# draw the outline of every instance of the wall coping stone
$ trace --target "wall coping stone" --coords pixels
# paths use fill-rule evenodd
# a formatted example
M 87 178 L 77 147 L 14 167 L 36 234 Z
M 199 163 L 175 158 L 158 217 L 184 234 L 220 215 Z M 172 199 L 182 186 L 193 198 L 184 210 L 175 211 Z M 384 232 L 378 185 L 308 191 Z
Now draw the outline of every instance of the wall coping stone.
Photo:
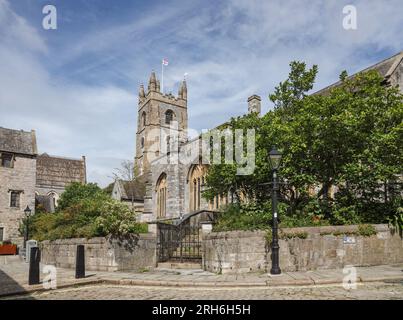
M 39 243 L 46 245 L 64 245 L 68 244 L 69 245 L 90 244 L 100 244 L 108 242 L 110 240 L 114 241 L 125 240 L 125 238 L 120 239 L 118 238 L 112 238 L 108 236 L 107 237 L 103 237 L 83 238 L 74 238 L 66 239 L 46 240 L 42 241 Z M 139 240 L 148 240 L 155 239 L 155 234 L 149 233 L 145 233 L 143 234 L 139 234 Z
M 344 225 L 342 226 L 330 226 L 308 227 L 284 228 L 280 228 L 279 231 L 285 234 L 300 233 L 304 232 L 308 233 L 308 237 L 315 235 L 326 233 L 330 234 L 335 232 L 339 233 L 346 232 L 346 233 L 353 232 L 357 232 L 359 225 Z M 212 232 L 205 235 L 205 240 L 215 239 L 230 238 L 237 238 L 258 237 L 265 236 L 267 232 L 263 230 L 249 231 L 235 230 L 233 231 L 228 231 Z M 372 224 L 377 232 L 384 232 L 390 230 L 388 224 Z

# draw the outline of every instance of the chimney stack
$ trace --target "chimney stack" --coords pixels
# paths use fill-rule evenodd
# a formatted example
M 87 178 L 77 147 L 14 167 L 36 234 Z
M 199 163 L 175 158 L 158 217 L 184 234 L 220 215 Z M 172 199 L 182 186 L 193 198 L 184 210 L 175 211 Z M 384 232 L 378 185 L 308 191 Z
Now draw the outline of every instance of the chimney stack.
M 248 101 L 248 111 L 249 113 L 256 112 L 260 115 L 261 113 L 261 97 L 257 95 L 253 95 L 249 97 L 247 101 Z

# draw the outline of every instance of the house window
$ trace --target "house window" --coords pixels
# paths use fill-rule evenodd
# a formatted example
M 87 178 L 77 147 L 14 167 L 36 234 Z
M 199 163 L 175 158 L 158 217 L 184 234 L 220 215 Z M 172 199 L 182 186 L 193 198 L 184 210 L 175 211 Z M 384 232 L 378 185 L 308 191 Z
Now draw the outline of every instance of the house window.
M 0 227 L 0 242 L 4 241 L 4 228 L 2 227 Z
M 21 191 L 11 191 L 10 202 L 10 207 L 19 208 L 20 206 L 20 197 Z
M 173 112 L 172 110 L 168 110 L 167 112 L 166 110 L 165 117 L 165 122 L 166 124 L 170 124 L 172 122 L 173 118 Z
M 13 154 L 9 153 L 1 153 L 1 166 L 3 167 L 12 168 L 13 166 L 13 162 L 14 158 Z

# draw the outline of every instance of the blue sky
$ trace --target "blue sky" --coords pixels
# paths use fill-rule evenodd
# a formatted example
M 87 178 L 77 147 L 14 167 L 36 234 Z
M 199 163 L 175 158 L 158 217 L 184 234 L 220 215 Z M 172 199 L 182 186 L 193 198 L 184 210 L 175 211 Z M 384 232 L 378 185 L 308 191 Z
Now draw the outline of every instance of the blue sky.
M 247 97 L 253 94 L 261 95 L 263 112 L 271 108 L 268 95 L 278 83 L 286 78 L 291 60 L 302 60 L 320 66 L 315 90 L 334 82 L 343 68 L 352 73 L 403 50 L 403 2 L 399 0 L 382 1 L 376 0 L 345 1 L 341 0 L 267 0 L 189 1 L 67 0 L 0 0 L 0 126 L 25 130 L 36 129 L 39 151 L 55 155 L 74 157 L 87 156 L 87 179 L 104 186 L 110 181 L 113 170 L 124 160 L 133 158 L 137 115 L 137 94 L 139 83 L 147 83 L 152 68 L 159 76 L 161 59 L 166 56 L 171 64 L 165 69 L 165 89 L 176 94 L 180 79 L 188 72 L 189 128 L 201 131 L 247 111 Z M 47 4 L 56 5 L 58 15 L 58 30 L 44 30 L 42 26 L 42 8 Z M 343 8 L 348 3 L 357 7 L 358 29 L 347 31 L 342 28 Z

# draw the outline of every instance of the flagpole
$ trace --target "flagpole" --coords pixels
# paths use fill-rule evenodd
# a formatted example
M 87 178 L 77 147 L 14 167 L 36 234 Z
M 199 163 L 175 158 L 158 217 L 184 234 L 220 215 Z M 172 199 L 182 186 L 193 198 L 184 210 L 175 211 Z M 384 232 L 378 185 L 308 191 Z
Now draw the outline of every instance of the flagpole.
M 164 65 L 163 61 L 161 61 L 161 71 L 162 69 L 161 76 L 161 91 L 163 95 L 164 93 L 164 82 L 163 78 L 164 74 L 163 72 L 164 68 L 163 69 Z

